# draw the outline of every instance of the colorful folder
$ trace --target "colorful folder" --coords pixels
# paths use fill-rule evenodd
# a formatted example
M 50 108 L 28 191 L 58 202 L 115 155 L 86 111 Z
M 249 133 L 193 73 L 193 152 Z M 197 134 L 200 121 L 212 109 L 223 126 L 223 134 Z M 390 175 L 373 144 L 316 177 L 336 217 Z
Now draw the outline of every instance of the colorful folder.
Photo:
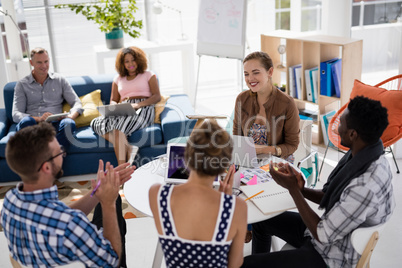
M 326 96 L 331 96 L 335 95 L 335 89 L 333 85 L 332 72 L 332 64 L 339 60 L 337 59 L 339 58 L 336 58 L 326 61 L 320 63 L 320 86 L 321 84 L 320 94 Z

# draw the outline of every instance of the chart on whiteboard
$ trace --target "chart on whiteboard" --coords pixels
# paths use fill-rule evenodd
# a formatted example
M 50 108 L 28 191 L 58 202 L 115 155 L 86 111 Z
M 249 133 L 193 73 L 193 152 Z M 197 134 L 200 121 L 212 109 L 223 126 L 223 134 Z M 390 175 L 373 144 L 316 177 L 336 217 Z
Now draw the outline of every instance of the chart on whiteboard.
M 236 45 L 242 45 L 243 21 L 243 8 L 244 0 L 202 0 L 200 4 L 199 16 L 198 39 L 199 41 L 207 43 L 216 43 Z

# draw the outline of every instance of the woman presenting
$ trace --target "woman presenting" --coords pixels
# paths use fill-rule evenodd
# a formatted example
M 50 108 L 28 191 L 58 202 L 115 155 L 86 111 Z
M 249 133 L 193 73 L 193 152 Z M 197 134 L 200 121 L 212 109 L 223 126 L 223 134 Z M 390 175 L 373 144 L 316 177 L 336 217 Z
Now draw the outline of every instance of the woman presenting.
M 236 99 L 234 120 L 233 125 L 233 135 L 251 136 L 254 140 L 257 154 L 271 154 L 285 159 L 292 163 L 294 160 L 293 154 L 297 149 L 299 142 L 299 112 L 292 97 L 282 92 L 274 86 L 272 82 L 273 66 L 272 60 L 266 52 L 253 52 L 247 56 L 243 61 L 245 81 L 250 90 L 240 93 Z
M 139 114 L 131 116 L 123 116 L 99 117 L 92 120 L 91 124 L 92 130 L 113 144 L 117 160 L 119 165 L 125 162 L 132 163 L 135 155 L 134 150 L 134 146 L 128 145 L 127 137 L 137 130 L 146 127 L 151 124 L 154 120 L 155 115 L 154 106 L 161 98 L 158 82 L 155 74 L 147 70 L 147 60 L 145 52 L 136 47 L 128 47 L 120 50 L 116 58 L 116 69 L 118 73 L 114 79 L 112 85 L 110 104 L 125 103 L 123 102 L 131 103 L 132 107 L 136 109 L 142 108 Z

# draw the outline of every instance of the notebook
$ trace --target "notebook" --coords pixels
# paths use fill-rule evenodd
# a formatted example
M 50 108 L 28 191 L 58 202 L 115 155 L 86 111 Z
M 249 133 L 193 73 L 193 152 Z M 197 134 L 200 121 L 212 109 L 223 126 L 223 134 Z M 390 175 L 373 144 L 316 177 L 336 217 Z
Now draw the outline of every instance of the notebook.
M 140 113 L 141 109 L 142 108 L 135 110 L 131 105 L 131 103 L 118 103 L 120 104 L 105 105 L 97 107 L 98 110 L 101 115 L 106 117 L 113 116 L 130 116 L 135 115 Z
M 165 175 L 164 179 L 165 183 L 175 184 L 179 184 L 184 183 L 187 181 L 190 172 L 186 165 L 184 156 L 186 145 L 186 143 L 168 143 L 167 148 L 167 152 L 166 156 L 167 160 L 167 166 L 165 171 Z M 213 184 L 215 186 L 219 186 L 219 176 L 217 176 Z
M 240 188 L 247 197 L 250 197 L 263 190 L 264 192 L 252 198 L 248 202 L 253 202 L 260 211 L 265 215 L 282 212 L 288 210 L 296 208 L 296 206 L 288 190 L 279 185 L 274 181 L 269 182 L 255 185 L 247 186 L 241 186 Z

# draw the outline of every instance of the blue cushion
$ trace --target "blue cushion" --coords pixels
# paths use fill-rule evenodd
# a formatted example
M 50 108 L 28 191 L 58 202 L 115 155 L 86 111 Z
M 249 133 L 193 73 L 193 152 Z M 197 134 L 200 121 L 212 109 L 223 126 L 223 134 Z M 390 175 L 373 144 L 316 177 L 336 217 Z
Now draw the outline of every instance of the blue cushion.
M 82 127 L 77 129 L 74 135 L 74 140 L 70 141 L 71 145 L 67 152 L 70 153 L 99 153 L 114 152 L 113 145 L 103 138 L 94 133 L 94 132 L 90 126 Z M 145 147 L 162 143 L 162 133 L 160 124 L 152 124 L 152 125 L 140 130 L 135 131 L 132 135 L 128 137 L 128 142 L 139 147 Z
M 16 83 L 17 82 L 10 82 L 5 85 L 3 93 L 4 98 L 4 102 L 6 111 L 6 115 L 9 121 L 12 122 L 13 122 L 12 117 L 12 110 L 14 94 L 14 90 Z
M 67 156 L 63 162 L 63 167 L 64 175 L 67 176 L 96 173 L 98 169 L 99 159 L 101 159 L 105 162 L 103 163 L 110 162 L 112 165 L 117 166 L 117 161 L 113 149 L 111 152 L 97 153 L 89 153 L 67 154 Z
M 5 136 L 0 139 L 0 158 L 5 158 L 5 151 L 6 145 L 10 137 L 14 135 L 16 131 L 16 124 L 12 124 L 10 127 L 9 132 Z
M 188 115 L 194 115 L 195 112 L 187 95 L 183 94 L 175 94 L 170 97 L 167 102 L 165 108 L 161 114 L 161 123 L 163 134 L 164 143 L 166 144 L 170 139 L 183 136 L 188 136 L 190 135 L 195 124 L 197 120 L 191 120 L 186 117 Z
M 159 124 L 154 123 L 147 127 L 136 131 L 130 136 L 128 138 L 128 142 L 133 145 L 135 145 L 139 147 L 145 147 L 154 145 L 162 143 L 162 132 L 161 125 Z
M 5 109 L 0 109 L 0 139 L 4 137 L 6 134 L 8 130 L 8 125 L 9 121 L 7 120 L 6 113 Z
M 6 159 L 2 158 L 0 158 L 0 171 L 1 169 L 0 178 L 0 182 L 6 182 L 17 181 L 21 181 L 20 177 L 9 168 L 7 164 Z
M 99 153 L 114 152 L 113 145 L 111 144 L 103 138 L 94 133 L 90 126 L 85 126 L 87 127 L 82 127 L 77 129 L 74 135 L 74 140 L 70 141 L 71 144 L 67 151 L 68 154 L 81 153 Z
M 113 79 L 116 74 L 104 74 L 100 75 L 83 76 L 67 77 L 66 79 L 71 85 L 78 96 L 82 96 L 91 92 L 100 88 L 101 92 L 101 99 L 105 104 L 109 104 L 110 100 L 111 90 Z

